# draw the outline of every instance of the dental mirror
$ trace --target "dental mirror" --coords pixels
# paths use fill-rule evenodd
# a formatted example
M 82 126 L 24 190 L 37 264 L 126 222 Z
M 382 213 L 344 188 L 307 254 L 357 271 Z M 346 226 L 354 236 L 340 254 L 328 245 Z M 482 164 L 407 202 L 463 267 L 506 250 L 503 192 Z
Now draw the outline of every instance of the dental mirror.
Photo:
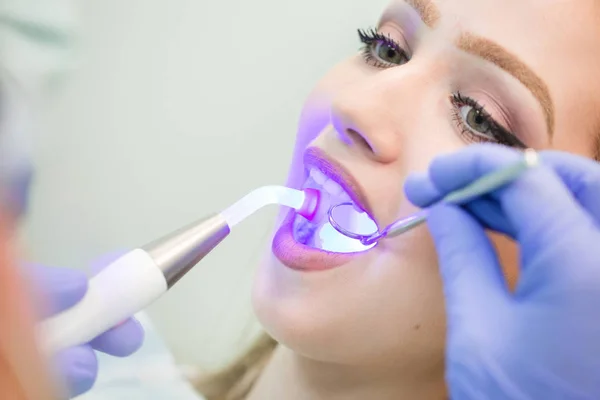
M 369 216 L 366 212 L 358 211 L 352 203 L 348 202 L 334 205 L 329 209 L 328 216 L 329 221 L 333 228 L 343 235 L 349 238 L 361 241 L 365 245 L 369 245 L 374 243 L 379 237 L 379 232 L 376 224 Z

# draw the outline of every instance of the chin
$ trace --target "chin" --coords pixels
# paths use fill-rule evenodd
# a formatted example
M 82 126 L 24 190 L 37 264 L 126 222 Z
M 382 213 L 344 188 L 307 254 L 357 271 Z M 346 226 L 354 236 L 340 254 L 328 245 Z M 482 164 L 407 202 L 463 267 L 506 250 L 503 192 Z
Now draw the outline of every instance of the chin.
M 355 300 L 349 296 L 340 298 L 340 293 L 345 292 L 354 285 L 352 274 L 342 274 L 344 268 L 308 273 L 290 268 L 282 263 L 272 254 L 268 254 L 258 269 L 253 288 L 252 301 L 256 316 L 266 332 L 283 345 L 297 353 L 308 358 L 324 362 L 354 362 L 347 349 L 356 346 L 356 336 L 365 337 L 356 330 L 363 324 L 356 324 L 358 310 L 346 310 L 346 304 Z
M 415 287 L 406 290 L 408 281 L 396 282 L 397 276 L 386 277 L 384 271 L 380 278 L 395 284 L 385 286 L 378 280 L 365 279 L 390 261 L 386 256 L 375 251 L 363 255 L 341 267 L 310 273 L 288 267 L 272 254 L 268 254 L 258 269 L 253 288 L 252 299 L 256 316 L 266 332 L 277 341 L 297 354 L 315 361 L 361 367 L 376 367 L 397 368 L 434 362 L 436 368 L 443 362 L 445 331 L 445 321 L 441 288 L 436 284 L 430 289 L 423 286 L 423 282 L 438 282 L 430 277 L 418 278 L 409 282 Z

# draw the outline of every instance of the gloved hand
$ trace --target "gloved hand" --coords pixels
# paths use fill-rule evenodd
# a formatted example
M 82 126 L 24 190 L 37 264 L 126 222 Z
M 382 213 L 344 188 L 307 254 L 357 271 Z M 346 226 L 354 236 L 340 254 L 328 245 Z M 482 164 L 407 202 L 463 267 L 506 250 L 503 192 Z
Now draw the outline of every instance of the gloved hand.
M 118 357 L 125 357 L 135 352 L 141 345 L 143 341 L 143 328 L 135 319 L 130 319 L 96 338 L 91 343 L 65 350 L 56 355 L 55 364 L 69 391 L 71 397 L 77 396 L 91 389 L 97 377 L 98 367 L 94 349 Z M 83 272 L 70 269 L 32 265 L 25 268 L 31 277 L 35 289 L 40 292 L 40 299 L 45 301 L 42 318 L 61 312 L 77 304 L 86 293 L 88 280 Z
M 446 300 L 447 320 L 446 378 L 452 400 L 483 399 L 600 399 L 600 165 L 590 160 L 559 152 L 540 152 L 544 166 L 530 171 L 513 183 L 462 207 L 443 205 L 431 207 L 428 224 L 437 249 Z M 440 157 L 431 164 L 428 174 L 411 176 L 405 186 L 406 195 L 416 205 L 425 206 L 487 173 L 517 160 L 523 153 L 497 145 L 475 145 L 453 154 Z M 484 227 L 501 232 L 518 241 L 520 252 L 520 277 L 514 292 L 510 292 L 505 283 L 494 248 L 484 232 Z

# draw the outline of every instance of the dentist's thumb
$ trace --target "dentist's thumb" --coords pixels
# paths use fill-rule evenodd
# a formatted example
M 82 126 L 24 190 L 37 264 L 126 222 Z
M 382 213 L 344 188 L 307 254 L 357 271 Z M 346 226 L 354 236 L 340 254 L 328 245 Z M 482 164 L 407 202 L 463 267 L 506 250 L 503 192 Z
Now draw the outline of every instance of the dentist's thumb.
M 505 280 L 495 250 L 482 225 L 471 215 L 465 210 L 457 206 L 442 204 L 431 207 L 427 220 L 428 227 L 433 238 L 438 256 L 440 272 L 443 282 L 449 333 L 456 329 L 463 330 L 465 324 L 478 324 L 490 317 L 491 308 L 500 307 L 508 294 Z

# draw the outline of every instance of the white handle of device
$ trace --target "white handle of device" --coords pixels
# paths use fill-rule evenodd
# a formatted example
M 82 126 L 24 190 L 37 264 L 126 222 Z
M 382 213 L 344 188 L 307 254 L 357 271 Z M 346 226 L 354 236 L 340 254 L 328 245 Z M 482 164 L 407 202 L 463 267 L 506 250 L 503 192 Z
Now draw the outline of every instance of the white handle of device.
M 132 316 L 149 305 L 167 291 L 168 287 L 164 276 L 153 260 L 144 250 L 136 249 L 117 259 L 89 281 L 88 289 L 83 299 L 73 307 L 48 319 L 44 320 L 40 325 L 39 337 L 42 348 L 49 354 L 54 354 L 61 350 L 86 343 Z

